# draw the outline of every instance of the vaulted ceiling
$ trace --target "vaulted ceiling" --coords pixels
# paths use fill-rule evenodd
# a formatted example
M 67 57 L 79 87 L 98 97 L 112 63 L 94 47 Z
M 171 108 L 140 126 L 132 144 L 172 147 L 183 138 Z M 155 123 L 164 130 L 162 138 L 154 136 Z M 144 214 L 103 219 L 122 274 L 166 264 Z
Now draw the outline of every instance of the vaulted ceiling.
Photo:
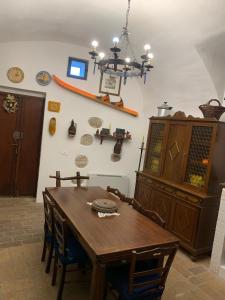
M 129 22 L 129 28 L 132 34 L 131 38 L 137 55 L 142 53 L 143 45 L 149 41 L 155 56 L 155 66 L 161 65 L 163 72 L 182 64 L 181 57 L 186 52 L 185 64 L 193 57 L 188 55 L 188 50 L 198 52 L 204 65 L 212 78 L 213 83 L 218 93 L 222 95 L 225 85 L 225 53 L 225 0 L 131 0 L 131 10 Z M 127 5 L 127 0 L 55 0 L 8 0 L 1 3 L 0 16 L 0 42 L 15 41 L 27 41 L 50 40 L 67 42 L 89 47 L 91 40 L 96 39 L 100 42 L 100 48 L 106 51 L 111 44 L 111 37 L 120 34 L 121 29 L 124 24 Z M 217 62 L 213 63 L 211 57 L 217 55 Z M 162 79 L 162 73 L 157 75 Z

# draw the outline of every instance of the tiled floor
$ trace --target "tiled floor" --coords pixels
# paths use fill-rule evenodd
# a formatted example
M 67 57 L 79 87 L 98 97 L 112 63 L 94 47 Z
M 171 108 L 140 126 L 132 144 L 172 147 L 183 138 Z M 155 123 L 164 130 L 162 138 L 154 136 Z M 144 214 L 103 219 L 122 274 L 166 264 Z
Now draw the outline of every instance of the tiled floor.
M 8 236 L 3 234 L 8 230 L 7 225 L 8 224 L 12 233 L 10 241 L 2 240 L 0 250 L 0 300 L 56 300 L 57 287 L 52 287 L 50 283 L 51 279 L 51 275 L 45 274 L 44 269 L 45 264 L 40 262 L 42 247 L 42 242 L 34 242 L 34 239 L 40 239 L 43 219 L 41 205 L 35 204 L 29 199 L 22 199 L 17 202 L 14 199 L 4 203 L 0 201 L 0 216 L 1 236 Z M 171 271 L 167 279 L 166 289 L 162 298 L 164 300 L 225 300 L 225 282 L 209 271 L 209 258 L 196 262 L 192 262 L 186 254 L 181 251 L 179 251 L 176 257 Z M 90 281 L 90 276 L 76 273 L 70 273 L 68 277 L 74 281 L 65 285 L 63 300 L 88 300 Z M 16 236 L 17 231 L 20 235 L 23 230 L 23 240 Z M 15 242 L 21 244 L 18 246 L 12 246 Z M 114 298 L 109 294 L 108 300 Z M 16 226 L 17 223 L 22 226 Z

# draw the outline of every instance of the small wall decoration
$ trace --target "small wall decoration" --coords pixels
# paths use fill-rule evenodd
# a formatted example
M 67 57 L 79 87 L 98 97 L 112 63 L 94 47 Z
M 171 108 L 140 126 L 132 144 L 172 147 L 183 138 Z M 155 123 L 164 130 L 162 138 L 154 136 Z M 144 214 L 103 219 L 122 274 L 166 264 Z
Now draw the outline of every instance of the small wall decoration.
M 70 77 L 85 80 L 87 79 L 88 66 L 88 62 L 87 60 L 71 57 L 70 56 L 68 60 L 67 77 Z
M 51 74 L 50 76 L 49 72 L 45 71 L 42 71 L 38 72 L 36 76 L 36 80 L 38 84 L 44 86 L 48 85 L 51 81 Z
M 48 111 L 56 112 L 60 112 L 61 103 L 60 102 L 52 101 L 48 101 Z
M 16 95 L 11 94 L 7 94 L 3 100 L 3 108 L 9 113 L 15 113 L 18 109 L 18 102 L 15 96 Z
M 121 83 L 121 77 L 119 76 L 113 76 L 113 75 L 102 72 L 101 75 L 100 81 L 99 92 L 102 93 L 113 95 L 117 95 L 118 96 L 120 95 Z
M 57 77 L 58 76 L 53 75 L 52 79 L 60 86 L 75 93 L 80 95 L 93 101 L 106 106 L 122 112 L 126 113 L 135 117 L 139 116 L 138 115 L 138 112 L 134 110 L 124 106 L 123 103 L 122 99 L 118 102 L 110 102 L 110 99 L 108 94 L 104 96 L 98 96 L 84 90 L 82 90 L 64 81 Z
M 50 119 L 49 126 L 49 131 L 50 135 L 54 135 L 56 131 L 56 117 L 55 119 L 54 117 Z
M 97 117 L 90 117 L 88 120 L 89 125 L 94 128 L 100 128 L 102 126 L 103 120 Z
M 70 127 L 68 129 L 68 136 L 70 137 L 74 137 L 76 134 L 76 130 L 77 124 L 73 122 L 75 121 L 73 120 L 72 119 Z
M 24 74 L 23 70 L 17 67 L 13 67 L 9 69 L 7 73 L 7 76 L 10 81 L 14 83 L 18 83 L 22 82 L 22 81 L 24 78 Z
M 87 156 L 83 155 L 78 155 L 75 159 L 75 163 L 77 167 L 82 168 L 86 167 L 88 163 L 88 159 Z
M 112 162 L 116 162 L 120 161 L 121 157 L 121 155 L 119 154 L 112 153 L 111 156 L 111 160 Z
M 80 143 L 83 145 L 88 146 L 92 144 L 93 143 L 93 139 L 92 135 L 88 134 L 84 134 L 81 138 Z

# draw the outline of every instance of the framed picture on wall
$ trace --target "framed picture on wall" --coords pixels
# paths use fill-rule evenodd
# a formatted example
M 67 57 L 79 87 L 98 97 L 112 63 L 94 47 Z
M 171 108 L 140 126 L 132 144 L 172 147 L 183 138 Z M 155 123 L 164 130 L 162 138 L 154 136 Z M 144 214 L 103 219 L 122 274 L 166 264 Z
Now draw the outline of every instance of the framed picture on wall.
M 88 67 L 88 62 L 87 60 L 71 57 L 69 57 L 68 62 L 67 73 L 67 77 L 70 77 L 85 80 L 87 79 Z
M 120 76 L 116 76 L 111 74 L 108 74 L 103 72 L 102 74 L 101 72 L 100 84 L 99 88 L 99 92 L 102 93 L 119 96 L 120 95 L 121 83 L 121 78 Z

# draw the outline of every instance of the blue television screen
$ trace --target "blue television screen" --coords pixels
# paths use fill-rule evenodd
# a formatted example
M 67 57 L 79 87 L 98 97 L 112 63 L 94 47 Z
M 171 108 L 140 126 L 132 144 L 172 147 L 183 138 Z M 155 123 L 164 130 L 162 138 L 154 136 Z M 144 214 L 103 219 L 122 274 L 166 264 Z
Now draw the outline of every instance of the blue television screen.
M 88 62 L 89 61 L 76 58 L 69 57 L 67 73 L 67 76 L 70 77 L 81 79 L 87 80 L 88 63 Z

